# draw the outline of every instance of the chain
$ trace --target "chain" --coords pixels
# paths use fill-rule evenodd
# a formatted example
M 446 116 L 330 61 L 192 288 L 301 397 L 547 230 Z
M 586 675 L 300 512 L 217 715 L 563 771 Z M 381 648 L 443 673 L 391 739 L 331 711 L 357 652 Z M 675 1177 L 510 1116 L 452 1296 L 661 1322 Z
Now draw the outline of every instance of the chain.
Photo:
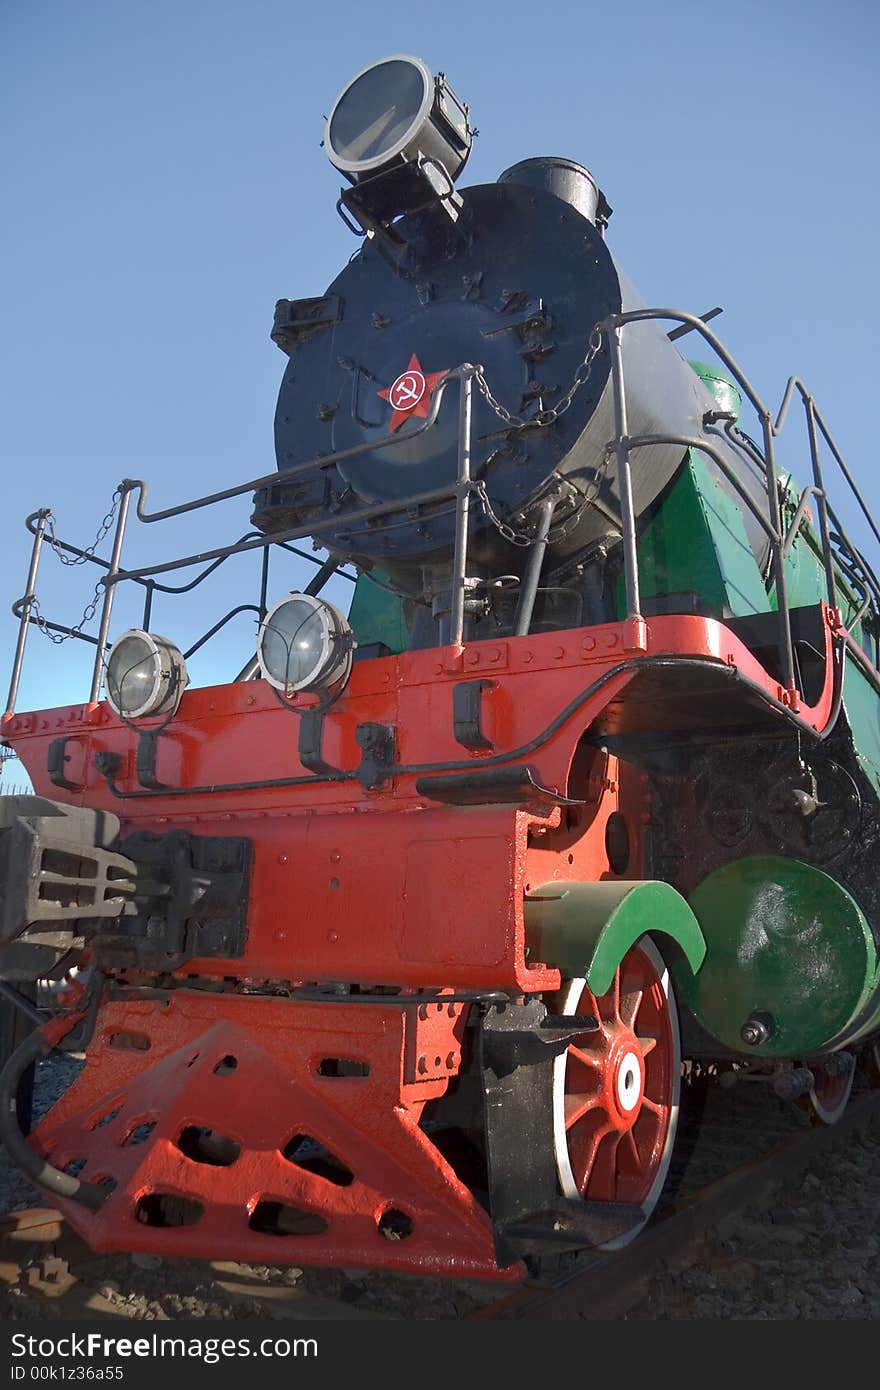
M 574 396 L 588 381 L 596 358 L 602 347 L 603 338 L 600 328 L 596 325 L 590 335 L 586 355 L 576 371 L 571 385 L 555 406 L 538 412 L 535 416 L 527 418 L 515 415 L 499 402 L 492 393 L 482 369 L 475 374 L 474 381 L 489 406 L 505 424 L 517 429 L 533 426 L 545 427 L 554 423 L 571 406 Z M 510 544 L 525 548 L 532 545 L 533 537 L 515 531 L 496 514 L 487 493 L 485 482 L 478 480 L 473 483 L 473 488 L 489 521 Z
M 554 407 L 539 411 L 535 416 L 526 418 L 513 414 L 494 397 L 482 370 L 476 373 L 473 380 L 490 407 L 506 425 L 519 429 L 534 426 L 546 427 L 554 423 L 571 406 L 574 396 L 588 381 L 596 358 L 602 347 L 602 333 L 598 325 L 591 332 L 585 357 L 577 369 L 570 387 Z
M 84 629 L 93 618 L 102 599 L 102 586 L 100 582 L 96 585 L 94 596 L 86 606 L 78 623 L 67 633 L 60 633 L 52 630 L 43 616 L 40 609 L 39 601 L 35 596 L 31 604 L 30 615 L 34 620 L 39 630 L 55 645 L 59 645 L 71 638 L 80 636 Z
M 62 564 L 69 566 L 77 566 L 95 557 L 96 550 L 112 528 L 122 495 L 118 487 L 112 497 L 110 509 L 104 517 L 93 541 L 80 555 L 70 556 L 65 552 L 56 536 L 54 514 L 50 511 L 46 519 L 45 538 Z M 81 636 L 84 629 L 94 617 L 103 598 L 103 586 L 100 581 L 96 584 L 94 594 L 86 606 L 78 623 L 67 633 L 53 632 L 41 611 L 38 598 L 34 596 L 31 604 L 30 615 L 43 635 L 56 646 L 71 638 Z
M 525 534 L 516 532 L 495 513 L 488 495 L 485 482 L 481 480 L 475 480 L 472 486 L 481 504 L 484 514 L 506 540 L 513 545 L 525 548 L 532 546 L 533 538 Z
M 96 550 L 108 533 L 113 525 L 122 495 L 120 488 L 116 488 L 111 501 L 111 508 L 104 517 L 93 541 L 80 555 L 70 556 L 63 549 L 56 536 L 54 515 L 50 510 L 46 519 L 45 537 L 62 564 L 69 566 L 76 566 L 84 563 L 88 560 L 94 558 Z

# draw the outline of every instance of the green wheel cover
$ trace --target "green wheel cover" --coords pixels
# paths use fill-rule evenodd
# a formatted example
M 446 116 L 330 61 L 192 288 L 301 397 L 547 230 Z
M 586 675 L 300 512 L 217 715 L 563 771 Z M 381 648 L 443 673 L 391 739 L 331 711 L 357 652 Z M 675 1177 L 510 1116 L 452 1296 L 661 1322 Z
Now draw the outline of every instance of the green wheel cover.
M 740 859 L 708 875 L 690 895 L 689 901 L 707 943 L 706 959 L 697 975 L 681 970 L 674 971 L 680 998 L 706 1030 L 726 1046 L 749 1055 L 807 1058 L 820 1052 L 845 1029 L 866 1003 L 877 975 L 877 949 L 866 918 L 852 896 L 829 875 L 798 860 L 769 856 Z M 775 1026 L 771 1037 L 759 1047 L 746 1048 L 739 1033 L 745 1020 L 755 1011 L 771 1015 Z

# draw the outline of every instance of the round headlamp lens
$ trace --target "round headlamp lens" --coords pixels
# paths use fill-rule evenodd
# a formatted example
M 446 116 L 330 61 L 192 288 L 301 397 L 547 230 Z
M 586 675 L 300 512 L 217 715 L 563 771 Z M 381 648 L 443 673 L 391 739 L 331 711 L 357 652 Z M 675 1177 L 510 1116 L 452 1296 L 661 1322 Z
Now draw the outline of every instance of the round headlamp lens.
M 289 687 L 297 687 L 307 681 L 321 663 L 325 650 L 325 632 L 319 611 L 301 602 L 289 601 L 280 606 L 266 625 L 262 645 L 262 653 L 266 668 L 280 684 Z
M 258 657 L 263 674 L 270 683 L 283 691 L 324 690 L 348 673 L 354 641 L 350 627 L 342 615 L 331 604 L 311 596 L 294 594 L 282 600 L 267 613 L 260 630 Z
M 188 680 L 184 659 L 178 648 L 166 638 L 133 628 L 114 643 L 106 660 L 105 685 L 108 702 L 117 713 L 127 719 L 175 711 Z
M 359 76 L 338 100 L 329 125 L 329 150 L 348 167 L 354 168 L 395 151 L 406 139 L 423 109 L 426 96 L 426 79 L 421 68 L 407 58 L 393 58 L 377 64 Z
M 156 657 L 152 646 L 138 636 L 132 634 L 124 637 L 114 646 L 107 664 L 107 690 L 112 703 L 121 713 L 130 714 L 148 702 L 156 680 Z

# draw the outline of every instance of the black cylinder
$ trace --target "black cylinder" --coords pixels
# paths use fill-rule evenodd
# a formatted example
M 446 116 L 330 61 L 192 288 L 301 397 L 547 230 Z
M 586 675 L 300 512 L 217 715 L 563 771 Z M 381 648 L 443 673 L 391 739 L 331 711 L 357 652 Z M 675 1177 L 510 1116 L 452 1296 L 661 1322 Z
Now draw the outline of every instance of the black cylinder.
M 523 160 L 505 170 L 499 177 L 498 183 L 511 183 L 548 192 L 568 203 L 590 222 L 596 225 L 600 196 L 598 185 L 586 166 L 565 158 L 544 156 Z

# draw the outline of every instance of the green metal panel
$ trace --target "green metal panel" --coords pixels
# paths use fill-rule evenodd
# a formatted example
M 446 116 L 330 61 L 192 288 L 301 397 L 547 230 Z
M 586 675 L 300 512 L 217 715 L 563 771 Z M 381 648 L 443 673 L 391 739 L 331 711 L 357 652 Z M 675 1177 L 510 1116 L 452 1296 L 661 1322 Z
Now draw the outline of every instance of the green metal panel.
M 690 360 L 689 364 L 715 399 L 720 410 L 731 412 L 739 423 L 742 404 L 742 393 L 731 376 L 717 364 L 710 364 L 696 360 Z
M 667 935 L 678 945 L 687 964 L 686 974 L 699 970 L 707 949 L 699 925 L 685 899 L 672 886 L 660 881 L 611 881 L 594 883 L 551 883 L 531 893 L 525 903 L 526 934 L 531 957 L 560 969 L 566 978 L 586 978 L 592 992 L 598 996 L 607 993 L 623 955 L 646 933 Z
M 667 497 L 639 536 L 638 553 L 641 593 L 644 598 L 694 591 L 699 596 L 703 612 L 714 617 L 740 616 L 768 610 L 768 599 L 755 559 L 749 546 L 741 511 L 710 471 L 705 460 L 695 451 L 690 451 Z
M 813 521 L 806 515 L 802 518 L 797 534 L 786 558 L 785 567 L 789 607 L 814 605 L 828 600 L 820 537 Z M 848 624 L 859 610 L 861 600 L 835 564 L 837 602 Z M 803 489 L 793 475 L 782 473 L 780 480 L 788 493 L 782 507 L 783 530 L 787 531 L 791 524 Z M 769 605 L 774 612 L 777 607 L 775 585 L 770 588 Z M 813 498 L 812 507 L 817 505 Z
M 678 969 L 674 971 L 681 998 L 711 1035 L 730 1048 L 770 1057 L 807 1058 L 824 1050 L 850 1026 L 867 1004 L 876 985 L 878 965 L 875 943 L 866 919 L 852 896 L 829 875 L 801 861 L 772 856 L 755 856 L 734 861 L 711 874 L 691 893 L 690 902 L 708 945 L 706 959 L 698 976 Z M 746 1049 L 739 1034 L 745 1020 L 756 1011 L 769 1014 L 776 1024 L 771 1037 L 762 1046 Z
M 856 758 L 859 764 L 876 791 L 880 792 L 880 697 L 852 659 L 847 660 L 844 681 L 844 710 L 851 729 Z
M 805 515 L 800 522 L 797 534 L 786 558 L 786 581 L 789 607 L 807 606 L 829 601 L 819 533 L 812 519 Z M 864 596 L 853 586 L 838 565 L 834 562 L 836 602 L 846 623 L 848 627 L 861 608 Z M 787 531 L 793 520 L 803 489 L 791 473 L 781 475 L 781 482 L 788 493 L 782 508 L 783 529 Z M 853 634 L 871 656 L 870 649 L 857 625 Z M 770 588 L 769 605 L 774 612 L 777 608 L 775 585 Z M 817 505 L 813 499 L 813 509 Z
M 663 502 L 643 530 L 637 543 L 642 598 L 697 593 L 702 613 L 719 618 L 768 611 L 768 596 L 747 538 L 740 507 L 719 482 L 706 460 L 693 450 L 688 452 L 683 466 Z M 738 387 L 722 368 L 694 360 L 690 364 L 722 409 L 739 417 L 742 401 Z M 625 610 L 622 580 L 616 597 L 620 616 Z
M 408 650 L 408 635 L 404 618 L 402 600 L 375 584 L 366 574 L 360 574 L 357 580 L 348 619 L 359 645 L 363 647 L 376 643 L 383 643 L 393 655 Z M 377 578 L 384 579 L 382 575 L 377 574 Z
M 875 789 L 880 793 L 880 698 L 850 657 L 847 661 L 844 684 L 846 715 L 852 730 L 854 744 L 859 762 Z M 786 560 L 786 577 L 789 606 L 794 607 L 811 605 L 827 601 L 827 589 L 819 534 L 809 518 L 804 518 Z M 836 600 L 846 626 L 850 625 L 862 606 L 862 598 L 835 564 Z M 789 474 L 786 479 L 790 501 L 784 506 L 784 525 L 790 525 L 802 489 Z M 873 663 L 876 655 L 872 641 L 858 623 L 853 629 L 853 635 Z M 770 605 L 775 611 L 777 603 L 775 585 L 770 593 Z

